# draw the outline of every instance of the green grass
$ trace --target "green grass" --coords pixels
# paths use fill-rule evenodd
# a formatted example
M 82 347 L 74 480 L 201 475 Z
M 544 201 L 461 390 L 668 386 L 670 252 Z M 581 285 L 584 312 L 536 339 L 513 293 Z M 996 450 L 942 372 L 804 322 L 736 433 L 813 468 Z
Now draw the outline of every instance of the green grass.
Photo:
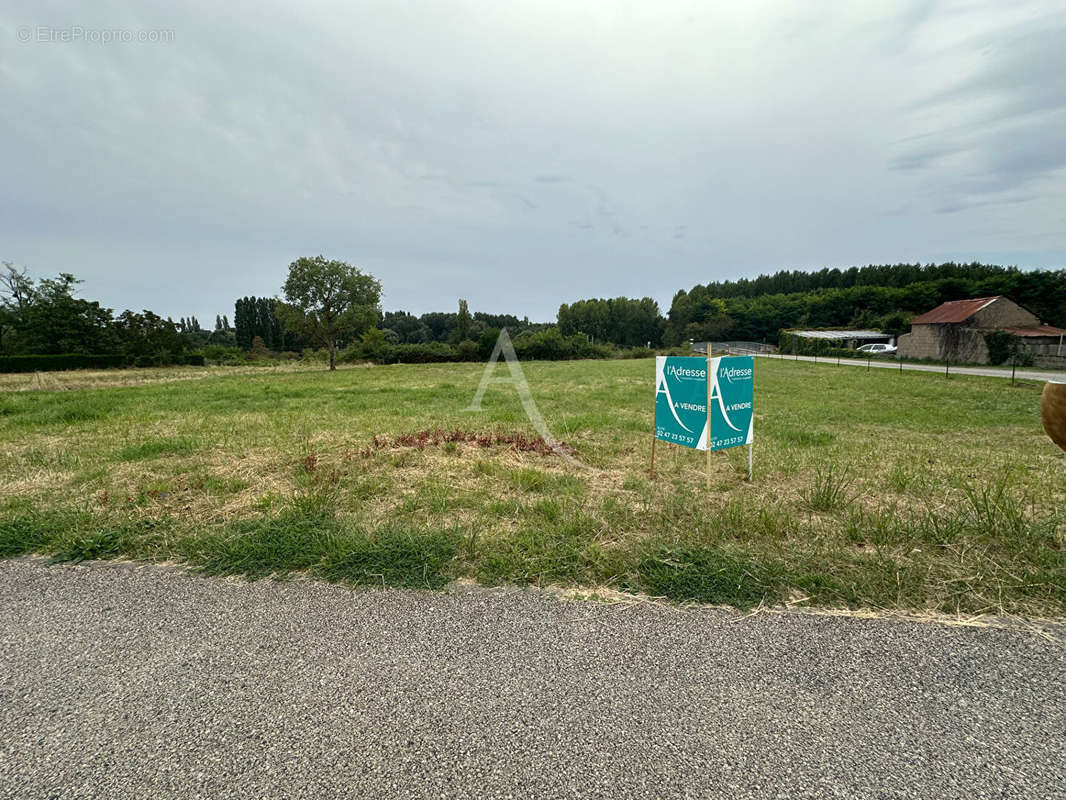
M 832 512 L 843 509 L 851 505 L 855 498 L 849 492 L 851 485 L 846 468 L 842 469 L 834 464 L 829 464 L 824 469 L 818 468 L 812 477 L 810 486 L 801 489 L 800 494 L 804 504 L 808 510 L 816 512 Z
M 177 438 L 166 437 L 141 441 L 124 447 L 117 453 L 117 459 L 121 461 L 135 461 L 155 459 L 165 455 L 183 455 L 191 453 L 195 450 L 195 444 L 190 438 Z
M 0 393 L 0 558 L 35 552 L 70 561 L 100 558 L 182 561 L 208 573 L 264 577 L 308 576 L 353 584 L 436 588 L 464 576 L 485 583 L 604 587 L 682 600 L 748 606 L 786 601 L 824 606 L 1063 616 L 1066 612 L 1066 459 L 1044 435 L 1039 420 L 1039 385 L 970 377 L 841 369 L 829 364 L 762 359 L 757 363 L 755 481 L 748 485 L 743 448 L 713 455 L 711 490 L 705 489 L 705 454 L 659 445 L 655 481 L 647 478 L 653 364 L 649 360 L 524 364 L 538 406 L 553 430 L 594 472 L 573 468 L 559 458 L 510 446 L 516 435 L 536 436 L 510 386 L 490 386 L 481 413 L 464 412 L 481 377 L 481 364 L 443 364 L 343 369 L 337 372 L 182 370 L 180 382 L 137 374 L 138 385 L 124 385 L 126 372 L 100 377 L 51 375 L 56 389 Z
M 672 548 L 659 545 L 651 548 L 636 565 L 635 576 L 631 579 L 630 588 L 672 598 L 709 603 L 746 606 L 777 599 L 773 587 L 776 578 L 769 573 L 766 563 L 747 560 L 723 548 L 714 546 L 696 546 Z

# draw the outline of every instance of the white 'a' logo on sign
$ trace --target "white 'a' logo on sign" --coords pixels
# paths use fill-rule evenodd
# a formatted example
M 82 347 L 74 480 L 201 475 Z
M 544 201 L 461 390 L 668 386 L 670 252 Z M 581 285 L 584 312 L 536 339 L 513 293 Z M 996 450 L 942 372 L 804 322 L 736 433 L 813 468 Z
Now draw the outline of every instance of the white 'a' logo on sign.
M 718 403 L 723 419 L 729 427 L 735 431 L 740 431 L 730 420 L 724 404 L 724 400 L 722 396 L 720 384 L 717 378 L 717 373 L 712 386 L 712 402 L 717 398 Z
M 656 399 L 660 393 L 665 394 L 670 411 L 676 422 L 685 430 L 691 433 L 692 431 L 682 422 L 677 413 L 671 397 L 663 366 L 657 364 L 656 391 Z

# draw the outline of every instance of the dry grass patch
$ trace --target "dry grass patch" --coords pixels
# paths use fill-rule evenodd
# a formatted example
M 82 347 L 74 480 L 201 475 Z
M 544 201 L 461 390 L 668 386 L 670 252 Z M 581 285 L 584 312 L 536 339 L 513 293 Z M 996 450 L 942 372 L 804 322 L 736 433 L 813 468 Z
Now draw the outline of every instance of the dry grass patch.
M 153 385 L 232 376 L 261 375 L 265 372 L 279 374 L 321 371 L 321 366 L 293 361 L 287 361 L 251 366 L 179 366 L 94 370 L 76 370 L 52 372 L 18 373 L 0 373 L 0 392 L 49 391 L 79 390 Z M 353 368 L 345 364 L 342 368 Z

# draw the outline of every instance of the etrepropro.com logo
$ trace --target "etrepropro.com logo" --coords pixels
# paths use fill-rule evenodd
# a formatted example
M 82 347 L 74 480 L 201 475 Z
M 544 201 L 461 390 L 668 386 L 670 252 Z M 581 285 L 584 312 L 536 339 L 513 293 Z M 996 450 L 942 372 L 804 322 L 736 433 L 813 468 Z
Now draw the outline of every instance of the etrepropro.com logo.
M 55 26 L 47 25 L 20 26 L 16 33 L 17 41 L 22 44 L 38 43 L 55 44 L 86 43 L 95 44 L 158 43 L 172 43 L 175 39 L 175 32 L 171 29 L 95 28 L 78 25 Z

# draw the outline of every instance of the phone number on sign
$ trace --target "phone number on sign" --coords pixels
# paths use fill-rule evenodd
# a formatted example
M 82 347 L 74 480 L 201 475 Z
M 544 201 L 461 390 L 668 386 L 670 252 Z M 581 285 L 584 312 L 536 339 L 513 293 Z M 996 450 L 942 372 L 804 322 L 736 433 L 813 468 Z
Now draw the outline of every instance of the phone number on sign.
M 692 436 L 687 436 L 670 432 L 658 427 L 656 434 L 657 438 L 690 445 L 695 443 L 696 439 Z
M 719 449 L 724 447 L 728 447 L 746 443 L 746 436 L 733 436 L 735 437 L 723 438 L 714 438 L 714 447 Z

